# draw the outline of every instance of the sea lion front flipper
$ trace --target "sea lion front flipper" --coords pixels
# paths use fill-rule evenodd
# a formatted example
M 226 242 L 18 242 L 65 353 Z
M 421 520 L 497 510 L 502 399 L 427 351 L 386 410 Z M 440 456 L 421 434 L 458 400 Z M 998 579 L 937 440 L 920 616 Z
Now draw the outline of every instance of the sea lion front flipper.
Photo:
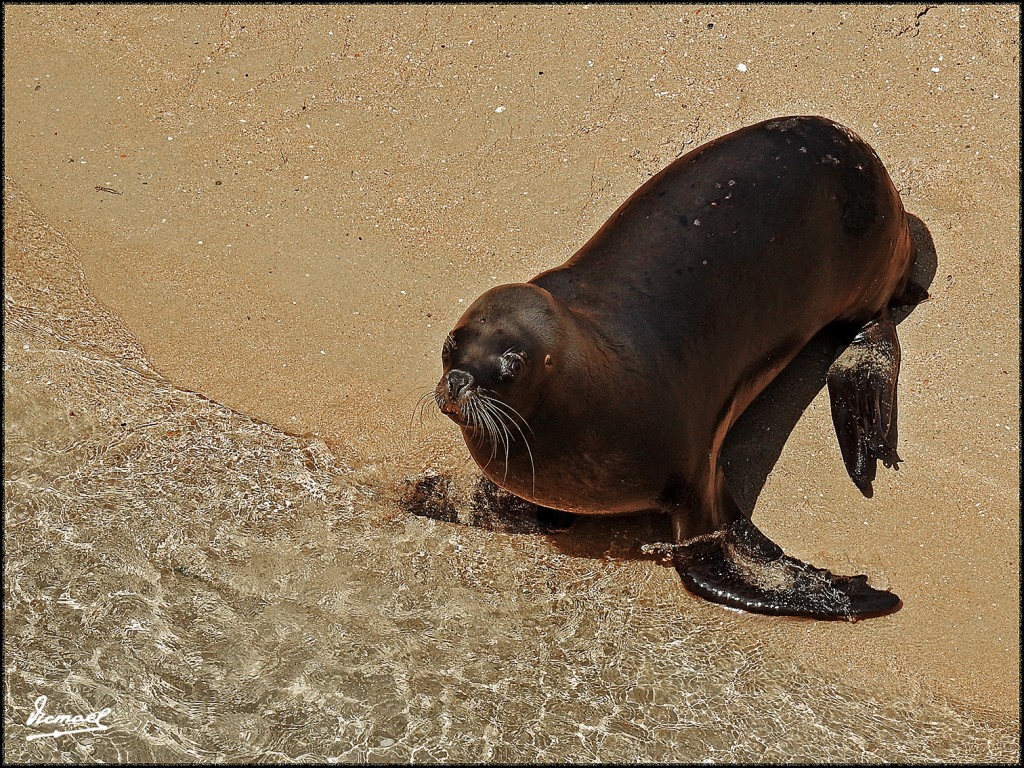
M 833 421 L 846 467 L 851 478 L 865 496 L 870 497 L 878 458 L 888 467 L 898 466 L 896 416 L 896 388 L 900 362 L 900 349 L 893 322 L 884 313 L 863 327 L 850 344 L 828 369 L 827 380 Z
M 895 594 L 869 587 L 866 576 L 837 576 L 827 570 L 816 568 L 786 554 L 745 518 L 738 518 L 723 529 L 691 539 L 675 547 L 673 557 L 675 566 L 688 590 L 708 600 L 755 613 L 800 616 L 818 619 L 838 619 L 853 620 L 891 613 L 901 606 L 900 598 Z

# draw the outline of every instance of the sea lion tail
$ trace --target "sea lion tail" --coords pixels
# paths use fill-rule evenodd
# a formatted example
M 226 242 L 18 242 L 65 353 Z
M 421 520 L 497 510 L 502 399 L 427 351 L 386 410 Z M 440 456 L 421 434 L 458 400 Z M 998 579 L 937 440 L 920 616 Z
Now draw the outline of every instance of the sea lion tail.
M 891 592 L 876 589 L 868 585 L 866 576 L 839 576 L 786 555 L 746 518 L 738 518 L 725 528 L 690 540 L 674 547 L 673 558 L 675 566 L 688 590 L 708 600 L 755 613 L 798 616 L 828 620 L 855 620 L 892 613 L 902 606 L 900 598 Z

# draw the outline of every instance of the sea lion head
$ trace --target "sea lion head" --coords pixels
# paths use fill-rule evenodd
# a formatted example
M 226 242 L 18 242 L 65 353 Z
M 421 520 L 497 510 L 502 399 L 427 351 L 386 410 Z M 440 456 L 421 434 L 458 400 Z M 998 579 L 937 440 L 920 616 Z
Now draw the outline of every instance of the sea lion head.
M 492 445 L 505 443 L 510 435 L 513 440 L 529 430 L 529 421 L 543 398 L 543 390 L 559 368 L 558 344 L 563 331 L 566 310 L 544 289 L 532 284 L 521 283 L 498 286 L 486 292 L 467 309 L 445 341 L 442 351 L 443 374 L 434 391 L 434 398 L 440 410 L 465 429 L 486 436 Z

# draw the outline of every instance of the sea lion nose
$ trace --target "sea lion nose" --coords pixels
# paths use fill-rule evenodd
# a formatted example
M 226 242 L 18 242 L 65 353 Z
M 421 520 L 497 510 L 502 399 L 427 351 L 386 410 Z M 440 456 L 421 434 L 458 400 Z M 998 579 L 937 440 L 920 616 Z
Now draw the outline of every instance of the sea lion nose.
M 446 384 L 449 396 L 452 401 L 458 400 L 459 396 L 467 391 L 474 383 L 474 379 L 469 373 L 456 369 L 448 372 L 446 376 Z

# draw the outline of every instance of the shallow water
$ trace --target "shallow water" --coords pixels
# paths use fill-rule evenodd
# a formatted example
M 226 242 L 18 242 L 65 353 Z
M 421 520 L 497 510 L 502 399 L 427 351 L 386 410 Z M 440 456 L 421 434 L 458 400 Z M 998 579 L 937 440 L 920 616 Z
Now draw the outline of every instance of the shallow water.
M 571 557 L 542 536 L 498 533 L 403 515 L 372 473 L 335 455 L 321 441 L 290 436 L 171 384 L 149 369 L 138 346 L 85 291 L 80 269 L 42 224 L 28 221 L 17 253 L 9 252 L 4 315 L 5 760 L 16 761 L 687 761 L 1013 761 L 1018 759 L 1018 723 L 963 711 L 919 690 L 898 702 L 880 692 L 845 686 L 768 651 L 751 627 L 739 630 L 726 611 L 682 596 L 674 571 L 641 559 Z M 48 727 L 26 725 L 35 702 L 45 694 L 47 713 L 85 714 L 109 707 L 105 732 L 38 738 Z

